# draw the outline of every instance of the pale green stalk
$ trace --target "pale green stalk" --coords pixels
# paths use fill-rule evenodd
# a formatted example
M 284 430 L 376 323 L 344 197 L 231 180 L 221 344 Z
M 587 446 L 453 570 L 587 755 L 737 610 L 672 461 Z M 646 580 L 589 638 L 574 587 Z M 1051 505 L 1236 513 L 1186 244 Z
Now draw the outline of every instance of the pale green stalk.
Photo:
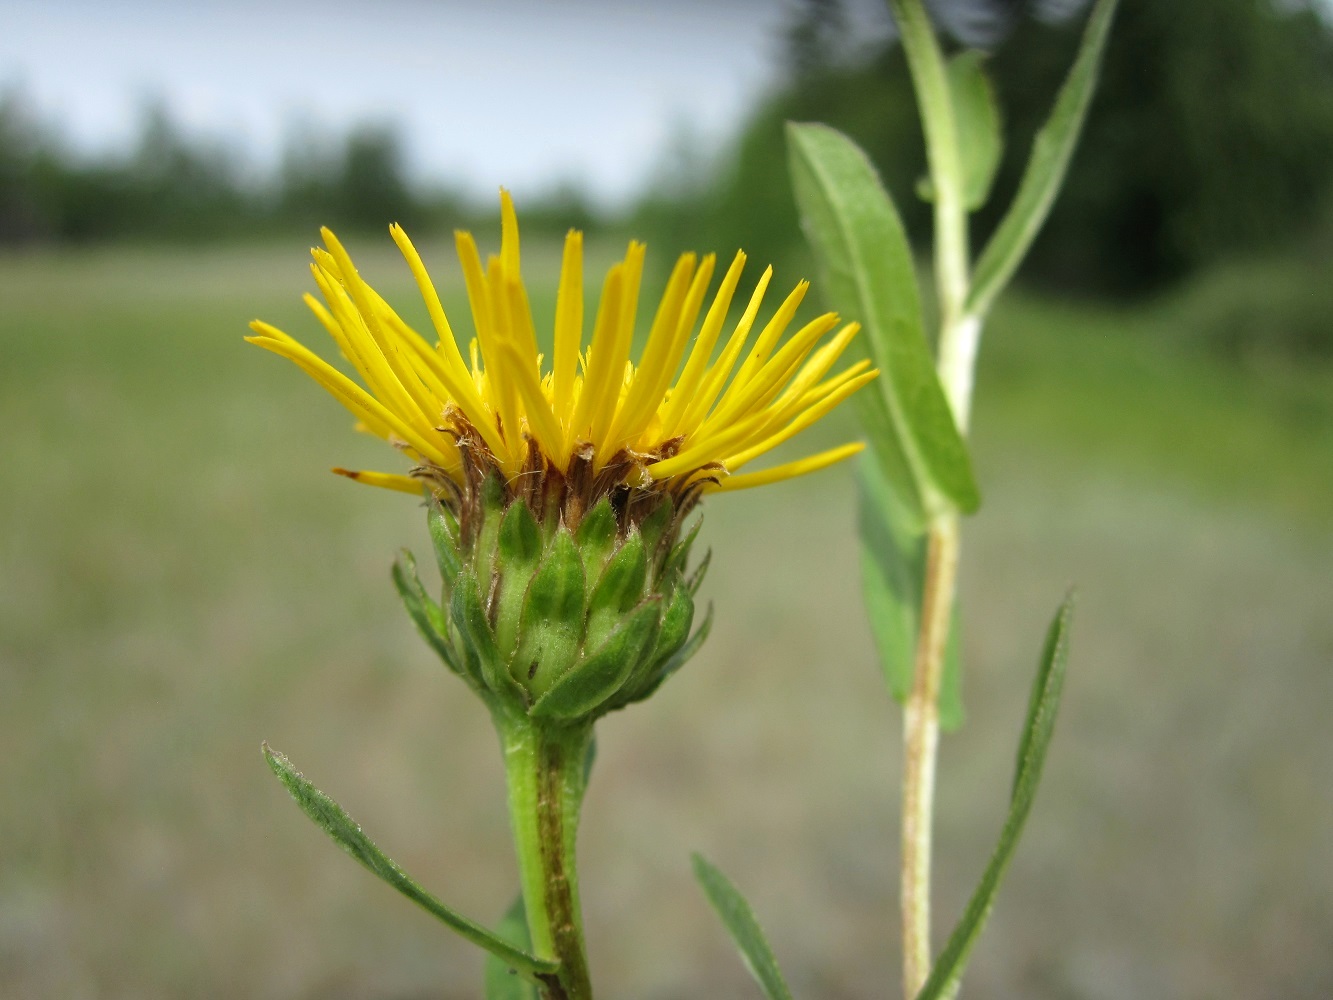
M 912 687 L 904 708 L 904 744 L 900 902 L 903 934 L 903 993 L 911 1000 L 926 981 L 932 962 L 930 939 L 930 896 L 933 806 L 939 730 L 938 701 L 946 647 L 955 598 L 959 552 L 959 517 L 953 510 L 932 514 L 927 534 L 927 563 Z M 940 378 L 960 432 L 967 431 L 975 358 L 982 327 L 981 317 L 965 312 L 969 286 L 969 253 L 963 170 L 954 111 L 944 58 L 921 0 L 890 0 L 914 85 L 926 142 L 927 156 L 934 196 L 934 262 L 940 317 L 937 363 Z

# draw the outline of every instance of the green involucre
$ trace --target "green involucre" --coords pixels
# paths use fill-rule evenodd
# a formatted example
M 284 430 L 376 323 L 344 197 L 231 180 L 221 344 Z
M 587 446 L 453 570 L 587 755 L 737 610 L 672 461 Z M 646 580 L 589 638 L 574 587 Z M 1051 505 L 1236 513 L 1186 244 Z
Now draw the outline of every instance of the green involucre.
M 697 520 L 682 537 L 671 502 L 664 502 L 635 523 L 621 524 L 609 499 L 592 506 L 572 533 L 558 517 L 539 518 L 522 499 L 503 504 L 497 492 L 482 487 L 479 522 L 465 528 L 449 509 L 431 501 L 428 520 L 442 578 L 442 602 L 433 601 L 417 577 L 415 562 L 407 555 L 394 569 L 394 581 L 417 628 L 448 667 L 473 687 L 494 711 L 566 725 L 589 720 L 648 696 L 701 645 L 710 621 L 690 636 L 695 617 L 694 597 L 708 561 L 706 557 L 687 578 L 685 571 L 699 526 Z

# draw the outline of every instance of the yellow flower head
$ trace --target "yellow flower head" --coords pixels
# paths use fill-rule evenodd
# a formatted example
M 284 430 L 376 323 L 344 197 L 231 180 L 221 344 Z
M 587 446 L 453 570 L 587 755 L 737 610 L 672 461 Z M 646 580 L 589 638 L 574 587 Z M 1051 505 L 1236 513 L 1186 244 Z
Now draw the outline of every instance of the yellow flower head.
M 812 424 L 876 375 L 866 360 L 826 377 L 859 328 L 848 323 L 821 347 L 818 342 L 839 324 L 832 312 L 818 317 L 781 342 L 809 285 L 800 282 L 747 347 L 773 269 L 763 272 L 730 336 L 721 337 L 746 258 L 738 252 L 705 312 L 716 257 L 683 254 L 670 275 L 637 365 L 630 360 L 645 249 L 635 241 L 605 277 L 589 345 L 583 349 L 584 307 L 582 234 L 572 230 L 566 238 L 556 307 L 553 360 L 545 372 L 521 271 L 517 220 L 509 194 L 502 190 L 502 251 L 483 264 L 471 233 L 455 233 L 476 335 L 465 359 L 421 258 L 399 225 L 389 229 L 420 289 L 439 340 L 434 346 L 404 321 L 361 277 L 333 232 L 321 230 L 326 249 L 314 248 L 312 270 L 324 302 L 307 293 L 306 302 L 360 377 L 360 385 L 279 329 L 256 320 L 249 341 L 294 361 L 354 414 L 362 428 L 394 444 L 415 463 L 410 474 L 334 471 L 369 484 L 420 494 L 424 483 L 442 498 L 459 496 L 496 471 L 514 494 L 557 499 L 562 492 L 576 496 L 578 510 L 619 489 L 669 497 L 687 507 L 703 492 L 762 485 L 821 469 L 862 448 L 853 443 L 759 472 L 738 473 L 740 469 Z

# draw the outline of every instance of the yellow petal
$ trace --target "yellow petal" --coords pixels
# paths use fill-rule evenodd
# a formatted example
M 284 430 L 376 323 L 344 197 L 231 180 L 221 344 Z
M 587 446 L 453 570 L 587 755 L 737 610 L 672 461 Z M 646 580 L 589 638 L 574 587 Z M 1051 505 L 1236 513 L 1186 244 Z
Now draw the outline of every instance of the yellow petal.
M 463 231 L 455 231 L 455 244 L 462 268 L 470 307 L 478 340 L 484 343 L 489 336 L 491 324 L 490 307 L 487 292 L 486 280 L 475 241 L 470 233 Z
M 560 279 L 557 297 L 554 337 L 553 390 L 556 413 L 568 421 L 582 338 L 583 312 L 583 246 L 582 233 L 570 229 L 565 241 Z
M 528 426 L 542 451 L 562 472 L 565 468 L 564 456 L 560 452 L 563 435 L 532 368 L 512 345 L 505 345 L 502 350 L 506 372 L 514 380 L 517 393 L 523 405 Z
M 463 379 L 467 374 L 467 368 L 459 350 L 456 338 L 449 323 L 439 296 L 420 256 L 401 226 L 395 223 L 390 228 L 391 235 L 407 263 L 425 303 L 438 338 L 438 351 L 449 371 L 458 379 Z
M 865 373 L 848 381 L 813 405 L 807 408 L 783 430 L 724 460 L 724 464 L 731 470 L 738 469 L 756 457 L 778 446 L 819 420 L 849 396 L 878 375 L 878 371 Z
M 809 283 L 801 280 L 784 301 L 757 338 L 754 346 L 736 375 L 735 383 L 744 384 L 754 375 L 767 359 L 793 318 L 809 287 Z
M 308 373 L 359 419 L 384 426 L 422 456 L 451 471 L 462 469 L 457 450 L 451 441 L 437 437 L 433 440 L 412 427 L 336 369 L 290 337 L 275 337 L 268 333 L 267 325 L 257 322 L 251 325 L 259 335 L 246 340 L 291 360 Z
M 662 415 L 662 432 L 665 439 L 674 437 L 687 408 L 704 377 L 715 344 L 724 322 L 746 260 L 746 254 L 738 251 L 715 297 L 692 349 L 680 379 L 672 390 L 670 398 Z
M 865 447 L 864 442 L 854 442 L 789 463 L 759 472 L 728 476 L 718 485 L 704 486 L 707 492 L 733 491 L 766 485 L 818 471 L 861 452 Z
M 354 304 L 362 322 L 361 328 L 354 330 L 344 329 L 350 340 L 355 341 L 363 328 L 369 335 L 369 342 L 363 345 L 367 356 L 378 351 L 387 364 L 393 380 L 408 399 L 397 401 L 400 412 L 424 429 L 432 428 L 441 419 L 443 412 L 442 401 L 434 398 L 425 389 L 412 367 L 404 358 L 398 344 L 385 329 L 375 308 L 372 296 L 356 270 L 346 250 L 331 231 L 326 227 L 320 230 L 329 252 L 337 262 L 346 289 Z M 414 405 L 418 413 L 411 412 Z
M 423 492 L 423 485 L 420 480 L 404 475 L 370 471 L 350 470 L 335 466 L 331 472 L 363 484 L 421 496 Z
M 792 337 L 771 360 L 752 374 L 747 382 L 743 383 L 739 374 L 708 421 L 726 421 L 746 415 L 769 402 L 795 373 L 801 362 L 820 338 L 838 323 L 836 314 L 829 313 L 814 320 Z
M 612 266 L 608 274 L 599 305 L 592 340 L 588 352 L 587 368 L 570 430 L 571 441 L 589 440 L 596 446 L 599 432 L 604 433 L 614 414 L 628 352 L 629 337 L 624 327 L 624 305 L 626 274 L 625 263 Z
M 640 362 L 623 405 L 609 433 L 609 450 L 613 451 L 636 436 L 656 408 L 678 362 L 679 323 L 696 266 L 696 255 L 690 253 L 680 256 L 673 270 L 655 316 Z
M 518 222 L 511 195 L 507 189 L 500 187 L 502 233 L 501 256 L 506 273 L 517 281 L 520 273 L 520 254 Z
M 688 402 L 685 416 L 677 428 L 677 433 L 688 434 L 697 429 L 713 405 L 724 386 L 743 348 L 773 274 L 771 265 L 765 271 L 758 282 L 747 307 L 717 362 L 710 368 L 704 378 L 702 387 L 696 398 Z

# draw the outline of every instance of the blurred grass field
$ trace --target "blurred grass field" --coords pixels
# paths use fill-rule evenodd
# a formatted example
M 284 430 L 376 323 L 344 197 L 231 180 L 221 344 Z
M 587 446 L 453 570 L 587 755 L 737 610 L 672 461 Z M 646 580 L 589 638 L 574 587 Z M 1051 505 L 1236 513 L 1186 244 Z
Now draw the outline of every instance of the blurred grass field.
M 300 245 L 198 251 L 110 250 L 0 257 L 0 989 L 2 997 L 477 997 L 481 957 L 349 862 L 298 814 L 260 760 L 266 738 L 345 805 L 404 867 L 469 915 L 494 920 L 515 888 L 495 739 L 480 706 L 419 644 L 387 582 L 394 550 L 426 545 L 413 501 L 327 475 L 330 465 L 394 467 L 380 444 L 351 435 L 347 415 L 293 367 L 242 344 L 245 322 L 258 315 L 314 341 L 298 295 L 309 284 Z M 973 966 L 969 996 L 1053 998 L 1330 997 L 1333 989 L 1333 401 L 1333 370 L 1223 363 L 1190 347 L 1189 314 L 1169 302 L 1125 312 L 1020 297 L 998 314 L 983 349 L 974 440 L 986 505 L 966 529 L 964 587 L 967 727 L 944 742 L 937 854 L 941 935 L 963 903 L 1002 819 L 1014 740 L 1044 624 L 1071 580 L 1082 592 L 1065 714 L 1030 829 Z M 688 874 L 688 851 L 702 848 L 747 891 L 801 997 L 880 997 L 896 991 L 896 712 L 881 688 L 860 605 L 851 472 L 845 468 L 782 486 L 710 501 L 704 531 L 716 554 L 707 585 L 719 622 L 702 654 L 652 702 L 606 720 L 580 842 L 591 956 L 604 996 L 653 999 L 757 995 Z M 383 251 L 358 256 L 391 300 L 410 298 L 406 276 Z M 456 282 L 444 290 L 458 328 L 469 327 Z M 853 432 L 848 413 L 820 439 Z

